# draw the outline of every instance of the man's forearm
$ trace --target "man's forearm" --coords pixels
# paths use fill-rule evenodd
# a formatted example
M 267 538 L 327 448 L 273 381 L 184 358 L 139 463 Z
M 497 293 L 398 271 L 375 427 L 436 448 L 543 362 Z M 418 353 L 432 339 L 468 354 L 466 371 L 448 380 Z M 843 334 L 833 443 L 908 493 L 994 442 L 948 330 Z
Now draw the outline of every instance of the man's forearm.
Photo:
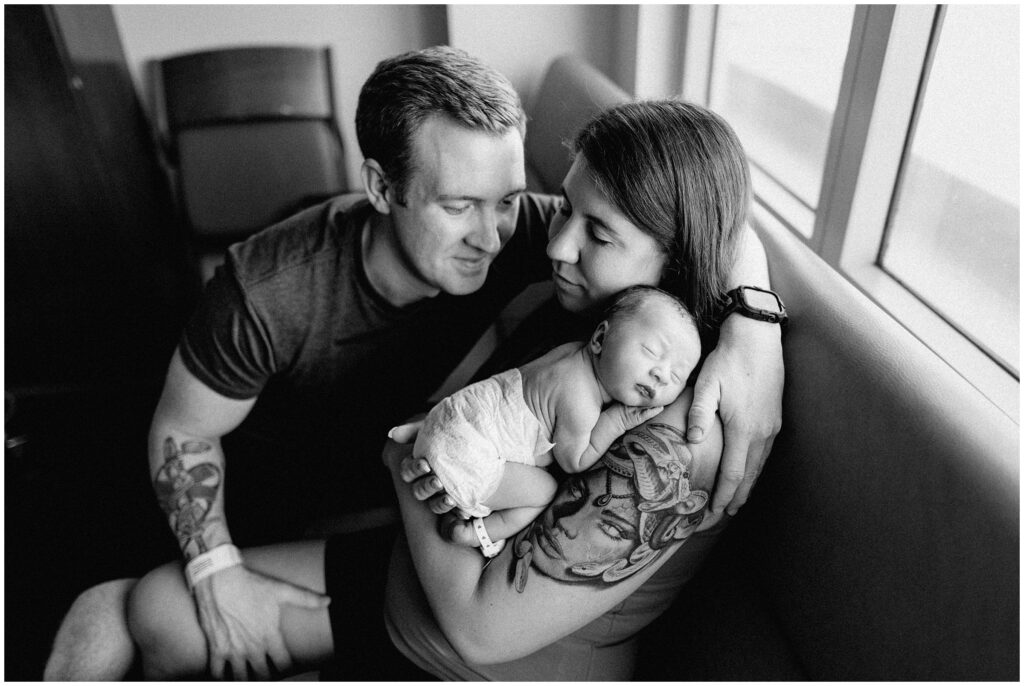
M 154 430 L 150 437 L 150 464 L 154 490 L 186 560 L 231 541 L 224 515 L 224 458 L 219 440 L 190 436 L 170 430 Z

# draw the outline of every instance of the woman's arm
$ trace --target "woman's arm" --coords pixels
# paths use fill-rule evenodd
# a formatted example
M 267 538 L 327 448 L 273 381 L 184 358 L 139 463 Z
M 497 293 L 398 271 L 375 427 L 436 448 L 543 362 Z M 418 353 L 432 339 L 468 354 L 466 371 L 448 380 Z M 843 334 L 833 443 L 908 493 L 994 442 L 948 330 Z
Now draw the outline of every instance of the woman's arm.
M 705 517 L 707 497 L 716 470 L 722 446 L 717 423 L 702 444 L 688 448 L 683 437 L 684 420 L 691 396 L 688 391 L 662 414 L 627 433 L 592 470 L 568 478 L 545 513 L 487 566 L 477 551 L 446 543 L 436 532 L 435 517 L 402 480 L 399 467 L 409 448 L 389 441 L 384 458 L 392 472 L 411 553 L 419 577 L 439 626 L 463 659 L 472 663 L 500 662 L 522 657 L 567 635 L 613 608 L 646 581 L 696 529 L 713 524 Z
M 695 397 L 687 419 L 687 438 L 693 445 L 701 442 L 710 424 L 719 415 L 724 425 L 725 443 L 719 478 L 712 504 L 712 511 L 720 513 L 725 506 L 733 515 L 746 500 L 781 427 L 781 402 L 784 378 L 780 325 L 754 320 L 733 312 L 722 324 L 718 345 L 705 360 L 695 385 Z M 767 260 L 761 241 L 749 226 L 745 224 L 730 277 L 729 288 L 746 285 L 770 288 Z

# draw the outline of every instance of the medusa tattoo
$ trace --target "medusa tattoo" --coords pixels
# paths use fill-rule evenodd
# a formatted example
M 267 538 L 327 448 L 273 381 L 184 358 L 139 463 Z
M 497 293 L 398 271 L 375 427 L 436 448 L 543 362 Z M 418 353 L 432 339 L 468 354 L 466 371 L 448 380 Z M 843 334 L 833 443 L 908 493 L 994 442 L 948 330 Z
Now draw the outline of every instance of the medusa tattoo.
M 633 429 L 615 441 L 606 454 L 587 472 L 571 475 L 562 485 L 554 500 L 537 520 L 514 539 L 515 585 L 520 592 L 524 589 L 531 567 L 550 577 L 569 582 L 594 582 L 613 583 L 629 577 L 654 562 L 671 542 L 687 539 L 702 521 L 708 500 L 707 492 L 690 488 L 690 470 L 692 459 L 682 432 L 670 425 L 653 422 Z

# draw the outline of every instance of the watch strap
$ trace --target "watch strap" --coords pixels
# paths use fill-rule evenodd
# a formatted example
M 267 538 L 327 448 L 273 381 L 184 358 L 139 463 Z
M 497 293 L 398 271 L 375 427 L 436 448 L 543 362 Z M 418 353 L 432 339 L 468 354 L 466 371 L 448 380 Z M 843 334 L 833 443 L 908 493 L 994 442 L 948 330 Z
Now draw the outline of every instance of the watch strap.
M 749 318 L 770 323 L 777 323 L 784 327 L 788 322 L 788 315 L 781 297 L 773 291 L 759 287 L 741 285 L 727 292 L 725 298 L 725 304 L 719 320 L 720 325 L 733 312 Z M 762 309 L 753 308 L 746 304 L 743 294 L 744 289 L 772 295 L 778 303 L 778 311 L 774 312 Z

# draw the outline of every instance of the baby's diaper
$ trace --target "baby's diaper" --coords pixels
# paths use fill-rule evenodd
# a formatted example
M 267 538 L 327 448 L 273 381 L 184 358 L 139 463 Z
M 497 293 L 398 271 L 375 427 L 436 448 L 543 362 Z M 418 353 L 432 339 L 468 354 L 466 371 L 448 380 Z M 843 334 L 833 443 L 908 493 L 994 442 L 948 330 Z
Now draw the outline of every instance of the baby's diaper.
M 523 397 L 521 374 L 518 369 L 513 369 L 467 387 L 446 398 L 430 411 L 414 445 L 414 455 L 426 458 L 447 492 L 466 516 L 485 517 L 492 511 L 484 503 L 496 490 L 501 479 L 506 461 L 531 465 L 536 465 L 536 457 L 549 451 L 554 445 L 547 440 L 543 427 L 527 406 Z

